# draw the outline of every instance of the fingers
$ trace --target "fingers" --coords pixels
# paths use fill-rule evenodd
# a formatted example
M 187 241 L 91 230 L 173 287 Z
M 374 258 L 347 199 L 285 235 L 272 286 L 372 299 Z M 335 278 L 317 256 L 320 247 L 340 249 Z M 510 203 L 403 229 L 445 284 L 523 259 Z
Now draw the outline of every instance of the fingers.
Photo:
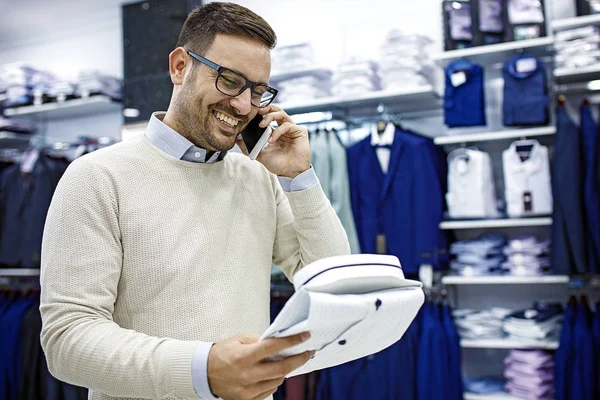
M 264 359 L 277 354 L 286 349 L 302 343 L 310 338 L 310 332 L 304 332 L 302 333 L 282 338 L 271 338 L 260 341 L 252 345 L 251 354 L 252 359 L 256 361 L 261 361 Z
M 264 362 L 261 366 L 256 378 L 260 381 L 265 380 L 270 380 L 284 377 L 293 371 L 307 363 L 314 355 L 315 351 L 306 351 L 306 352 L 277 361 Z
M 277 111 L 269 113 L 263 116 L 263 120 L 260 122 L 259 126 L 263 128 L 270 124 L 274 121 L 280 126 L 285 123 L 293 123 L 293 121 L 289 115 L 285 111 L 281 110 L 282 111 Z
M 252 389 L 255 390 L 258 395 L 252 399 L 258 399 L 263 400 L 276 391 L 278 387 L 282 385 L 284 381 L 284 377 L 275 379 L 268 381 L 262 382 L 256 385 L 256 387 Z
M 273 132 L 270 139 L 269 138 L 269 143 L 272 144 L 278 141 L 280 137 L 285 136 L 291 139 L 293 139 L 304 136 L 308 136 L 306 129 L 295 124 L 286 122 L 281 125 L 276 129 Z

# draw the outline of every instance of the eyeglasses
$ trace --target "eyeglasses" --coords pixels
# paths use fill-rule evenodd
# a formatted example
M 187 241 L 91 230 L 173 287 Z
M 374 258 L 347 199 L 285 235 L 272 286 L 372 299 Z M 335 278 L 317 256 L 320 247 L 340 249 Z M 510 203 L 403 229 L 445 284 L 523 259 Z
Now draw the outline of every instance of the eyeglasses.
M 200 62 L 217 71 L 217 76 L 215 84 L 218 91 L 228 96 L 235 97 L 244 92 L 247 88 L 251 88 L 251 104 L 256 107 L 260 108 L 264 108 L 271 104 L 278 92 L 277 90 L 265 84 L 252 82 L 239 73 L 219 65 L 207 59 L 188 50 L 186 51 L 191 57 Z

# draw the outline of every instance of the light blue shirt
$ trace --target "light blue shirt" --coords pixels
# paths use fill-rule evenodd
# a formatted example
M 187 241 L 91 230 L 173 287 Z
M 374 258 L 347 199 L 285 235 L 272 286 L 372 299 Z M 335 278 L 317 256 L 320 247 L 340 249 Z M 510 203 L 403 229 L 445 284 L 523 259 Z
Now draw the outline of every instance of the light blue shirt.
M 208 160 L 206 159 L 207 151 L 196 146 L 186 138 L 162 122 L 166 112 L 155 112 L 150 119 L 145 134 L 146 138 L 156 147 L 160 150 L 175 158 L 190 162 L 213 163 L 221 161 L 225 158 L 227 151 L 215 152 Z M 217 399 L 210 390 L 207 373 L 207 363 L 210 350 L 214 343 L 198 341 L 194 349 L 191 366 L 193 387 L 196 393 L 200 398 L 211 399 Z M 312 167 L 294 178 L 278 177 L 280 183 L 284 191 L 291 192 L 308 189 L 319 182 Z

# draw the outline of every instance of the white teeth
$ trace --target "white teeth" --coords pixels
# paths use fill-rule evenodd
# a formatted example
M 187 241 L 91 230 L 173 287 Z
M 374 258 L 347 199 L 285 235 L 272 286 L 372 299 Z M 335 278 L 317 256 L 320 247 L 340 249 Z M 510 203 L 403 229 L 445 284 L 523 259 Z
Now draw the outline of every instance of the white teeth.
M 240 121 L 231 118 L 219 112 L 215 112 L 215 116 L 220 120 L 233 127 L 237 126 L 239 122 Z

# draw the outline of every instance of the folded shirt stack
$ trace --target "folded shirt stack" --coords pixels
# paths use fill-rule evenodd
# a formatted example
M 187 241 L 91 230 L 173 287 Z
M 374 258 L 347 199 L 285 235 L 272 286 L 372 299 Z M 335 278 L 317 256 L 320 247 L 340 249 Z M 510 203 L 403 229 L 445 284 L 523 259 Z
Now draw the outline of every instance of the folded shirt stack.
M 331 74 L 326 74 L 322 73 L 318 75 L 308 72 L 308 74 L 281 81 L 277 81 L 276 86 L 279 92 L 277 98 L 277 102 L 282 103 L 303 103 L 318 98 L 330 96 L 331 90 Z
M 301 43 L 299 44 L 277 47 L 272 51 L 272 75 L 276 75 L 290 72 L 291 71 L 306 69 L 314 67 L 315 63 L 314 51 L 310 43 Z
M 12 118 L 10 119 L 4 118 L 0 116 L 0 131 L 29 134 L 30 133 L 34 133 L 36 129 L 35 123 L 29 120 Z
M 510 240 L 504 250 L 504 254 L 507 256 L 507 260 L 502 265 L 503 272 L 513 275 L 527 276 L 536 275 L 542 275 L 551 272 L 550 249 L 550 240 L 540 241 L 536 238 L 532 236 L 528 236 Z
M 114 76 L 103 74 L 97 71 L 81 71 L 78 76 L 76 95 L 80 97 L 87 97 L 91 95 L 97 95 L 99 94 L 108 96 L 115 100 L 122 100 L 122 83 L 120 79 Z M 68 86 L 63 86 L 62 89 L 68 91 Z
M 503 321 L 506 316 L 511 314 L 514 310 L 498 307 L 495 307 L 478 311 L 466 309 L 454 310 L 453 314 L 455 319 L 455 324 L 458 328 L 460 337 L 467 339 L 495 339 L 504 337 L 505 333 L 503 329 Z
M 4 64 L 0 69 L 0 93 L 5 93 L 4 107 L 14 107 L 32 104 L 34 97 L 34 89 L 36 86 L 43 86 L 48 85 L 48 81 L 55 79 L 48 74 L 21 63 Z
M 514 312 L 506 317 L 503 324 L 503 329 L 512 337 L 520 339 L 546 340 L 558 337 L 563 319 L 563 306 L 559 303 L 535 302 L 532 309 L 527 309 Z
M 449 267 L 458 274 L 468 276 L 487 275 L 500 273 L 501 266 L 506 259 L 503 249 L 506 243 L 505 237 L 499 235 L 483 235 L 476 239 L 461 241 L 451 244 L 450 251 L 454 258 Z
M 504 361 L 505 365 L 505 370 L 504 374 L 508 381 L 506 385 L 507 391 L 513 396 L 529 400 L 552 400 L 555 398 L 554 381 L 554 369 L 555 365 L 552 355 L 542 350 L 512 350 L 509 355 Z
M 332 94 L 336 96 L 347 97 L 361 95 L 381 89 L 380 80 L 377 71 L 378 67 L 376 63 L 355 58 L 350 58 L 343 63 L 339 65 L 333 76 L 333 83 Z
M 427 56 L 426 47 L 431 44 L 431 40 L 424 36 L 413 34 L 404 34 L 397 30 L 392 30 L 387 36 L 381 48 L 381 58 L 379 61 L 379 73 L 381 80 L 382 89 L 387 90 L 408 90 L 422 87 L 429 82 L 422 73 L 425 65 L 428 63 Z
M 555 33 L 555 64 L 557 68 L 580 68 L 595 64 L 600 60 L 600 26 L 596 25 L 592 25 L 584 27 L 561 31 Z

